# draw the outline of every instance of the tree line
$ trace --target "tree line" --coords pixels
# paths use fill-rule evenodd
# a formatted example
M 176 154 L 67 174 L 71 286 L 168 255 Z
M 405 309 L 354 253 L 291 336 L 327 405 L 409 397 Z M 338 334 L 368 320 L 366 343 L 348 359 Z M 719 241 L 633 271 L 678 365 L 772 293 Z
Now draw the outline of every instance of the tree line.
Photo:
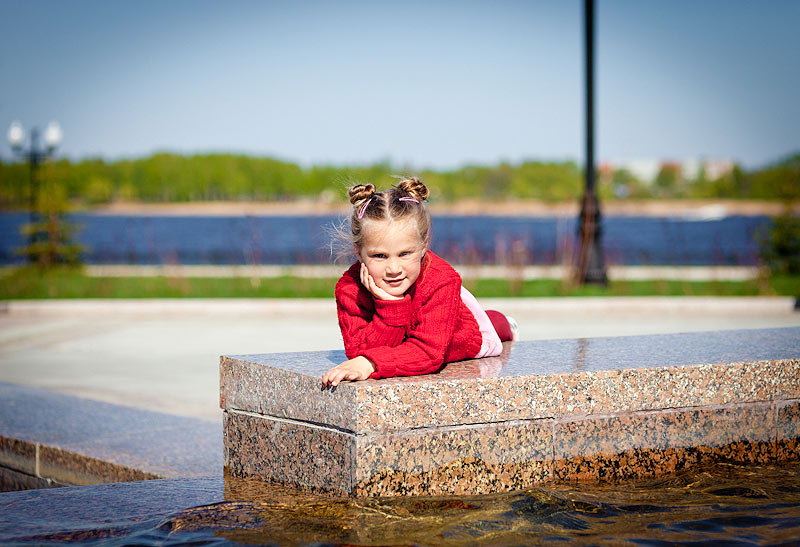
M 345 199 L 345 188 L 359 182 L 374 182 L 380 187 L 389 182 L 392 175 L 419 175 L 430 188 L 434 197 L 444 202 L 473 197 L 504 199 L 534 199 L 552 202 L 575 200 L 583 193 L 583 170 L 577 163 L 570 161 L 557 162 L 527 161 L 515 164 L 502 163 L 492 166 L 469 165 L 453 170 L 411 170 L 385 162 L 362 166 L 338 166 L 322 165 L 302 167 L 294 163 L 266 157 L 226 154 L 181 155 L 169 153 L 157 153 L 145 158 L 117 160 L 87 159 L 76 161 L 61 159 L 50 161 L 41 167 L 38 177 L 49 193 L 71 203 L 91 206 L 119 201 L 165 202 L 212 201 L 288 201 L 302 199 L 336 201 Z M 737 165 L 730 172 L 715 179 L 707 178 L 702 168 L 694 179 L 684 179 L 679 172 L 664 165 L 653 182 L 642 181 L 625 169 L 598 171 L 598 189 L 601 199 L 628 198 L 725 198 L 793 201 L 800 198 L 800 157 L 800 152 L 764 168 L 747 171 Z M 0 159 L 0 207 L 5 209 L 26 207 L 29 201 L 29 173 L 27 164 Z

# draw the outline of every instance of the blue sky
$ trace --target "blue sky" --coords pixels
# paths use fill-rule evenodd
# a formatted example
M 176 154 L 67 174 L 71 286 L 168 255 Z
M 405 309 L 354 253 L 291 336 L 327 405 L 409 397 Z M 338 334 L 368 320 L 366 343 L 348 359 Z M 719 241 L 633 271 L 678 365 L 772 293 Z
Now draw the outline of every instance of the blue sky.
M 501 161 L 582 159 L 584 139 L 582 9 L 581 0 L 451 2 L 303 1 L 0 0 L 0 127 L 4 134 L 15 119 L 28 128 L 58 119 L 65 135 L 59 154 L 73 158 L 101 156 L 108 159 L 143 156 L 159 150 L 181 152 L 238 152 L 278 157 L 302 163 L 364 163 L 386 159 L 415 167 L 449 168 L 469 163 L 491 164 Z M 756 167 L 800 150 L 800 32 L 800 1 L 677 0 L 673 1 L 597 0 L 597 159 L 683 159 L 703 157 L 732 159 Z M 10 149 L 3 138 L 0 156 L 10 158 Z

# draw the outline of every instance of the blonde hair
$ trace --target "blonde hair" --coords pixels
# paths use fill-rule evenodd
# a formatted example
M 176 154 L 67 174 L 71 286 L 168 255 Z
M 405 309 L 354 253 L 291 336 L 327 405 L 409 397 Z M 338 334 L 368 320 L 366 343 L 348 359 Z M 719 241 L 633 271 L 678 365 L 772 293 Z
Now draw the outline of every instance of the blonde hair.
M 432 223 L 430 213 L 424 202 L 429 197 L 429 190 L 420 179 L 413 177 L 403 179 L 395 186 L 381 192 L 376 192 L 376 187 L 372 184 L 359 184 L 348 189 L 348 193 L 353 209 L 350 219 L 350 233 L 349 242 L 359 248 L 363 237 L 363 225 L 365 220 L 403 220 L 411 217 L 415 220 L 421 241 L 427 246 L 429 241 Z

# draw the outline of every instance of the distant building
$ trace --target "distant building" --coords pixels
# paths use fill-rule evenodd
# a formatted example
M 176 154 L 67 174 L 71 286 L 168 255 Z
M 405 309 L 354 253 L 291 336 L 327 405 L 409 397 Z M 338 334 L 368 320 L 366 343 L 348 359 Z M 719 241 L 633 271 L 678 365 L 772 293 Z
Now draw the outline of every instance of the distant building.
M 731 173 L 735 167 L 735 163 L 731 160 L 705 160 L 704 163 L 706 178 L 711 180 L 720 178 Z
M 614 164 L 616 169 L 625 169 L 635 176 L 636 178 L 644 183 L 649 184 L 653 182 L 660 171 L 662 160 L 654 159 L 641 158 L 639 159 L 627 160 L 615 162 L 609 162 Z
M 600 184 L 608 184 L 612 183 L 615 167 L 614 165 L 608 162 L 603 162 L 598 165 L 597 170 L 597 174 Z
M 626 169 L 644 184 L 653 184 L 661 171 L 665 169 L 672 171 L 680 178 L 687 181 L 692 181 L 698 178 L 702 170 L 705 174 L 705 178 L 711 180 L 717 179 L 732 172 L 735 164 L 732 160 L 724 159 L 689 159 L 680 161 L 646 158 L 618 160 L 607 161 L 600 164 L 601 177 L 609 170 L 620 169 Z

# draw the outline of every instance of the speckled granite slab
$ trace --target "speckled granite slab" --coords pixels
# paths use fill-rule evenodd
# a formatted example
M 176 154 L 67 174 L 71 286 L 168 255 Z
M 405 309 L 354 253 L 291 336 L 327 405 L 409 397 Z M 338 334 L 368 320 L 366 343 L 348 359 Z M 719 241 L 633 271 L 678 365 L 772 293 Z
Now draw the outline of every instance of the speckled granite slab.
M 0 489 L 9 490 L 69 485 L 80 485 L 162 478 L 196 477 L 222 474 L 221 427 L 219 423 L 176 416 L 90 400 L 6 383 L 0 383 Z
M 756 461 L 764 463 L 796 459 L 800 406 L 800 327 L 665 335 L 524 342 L 506 346 L 502 356 L 449 364 L 437 374 L 340 384 L 336 389 L 321 389 L 321 373 L 347 358 L 339 351 L 221 357 L 220 365 L 225 465 L 234 475 L 253 475 L 319 490 L 364 495 L 475 493 L 522 488 L 551 480 L 611 480 L 664 474 L 699 463 L 715 461 Z

